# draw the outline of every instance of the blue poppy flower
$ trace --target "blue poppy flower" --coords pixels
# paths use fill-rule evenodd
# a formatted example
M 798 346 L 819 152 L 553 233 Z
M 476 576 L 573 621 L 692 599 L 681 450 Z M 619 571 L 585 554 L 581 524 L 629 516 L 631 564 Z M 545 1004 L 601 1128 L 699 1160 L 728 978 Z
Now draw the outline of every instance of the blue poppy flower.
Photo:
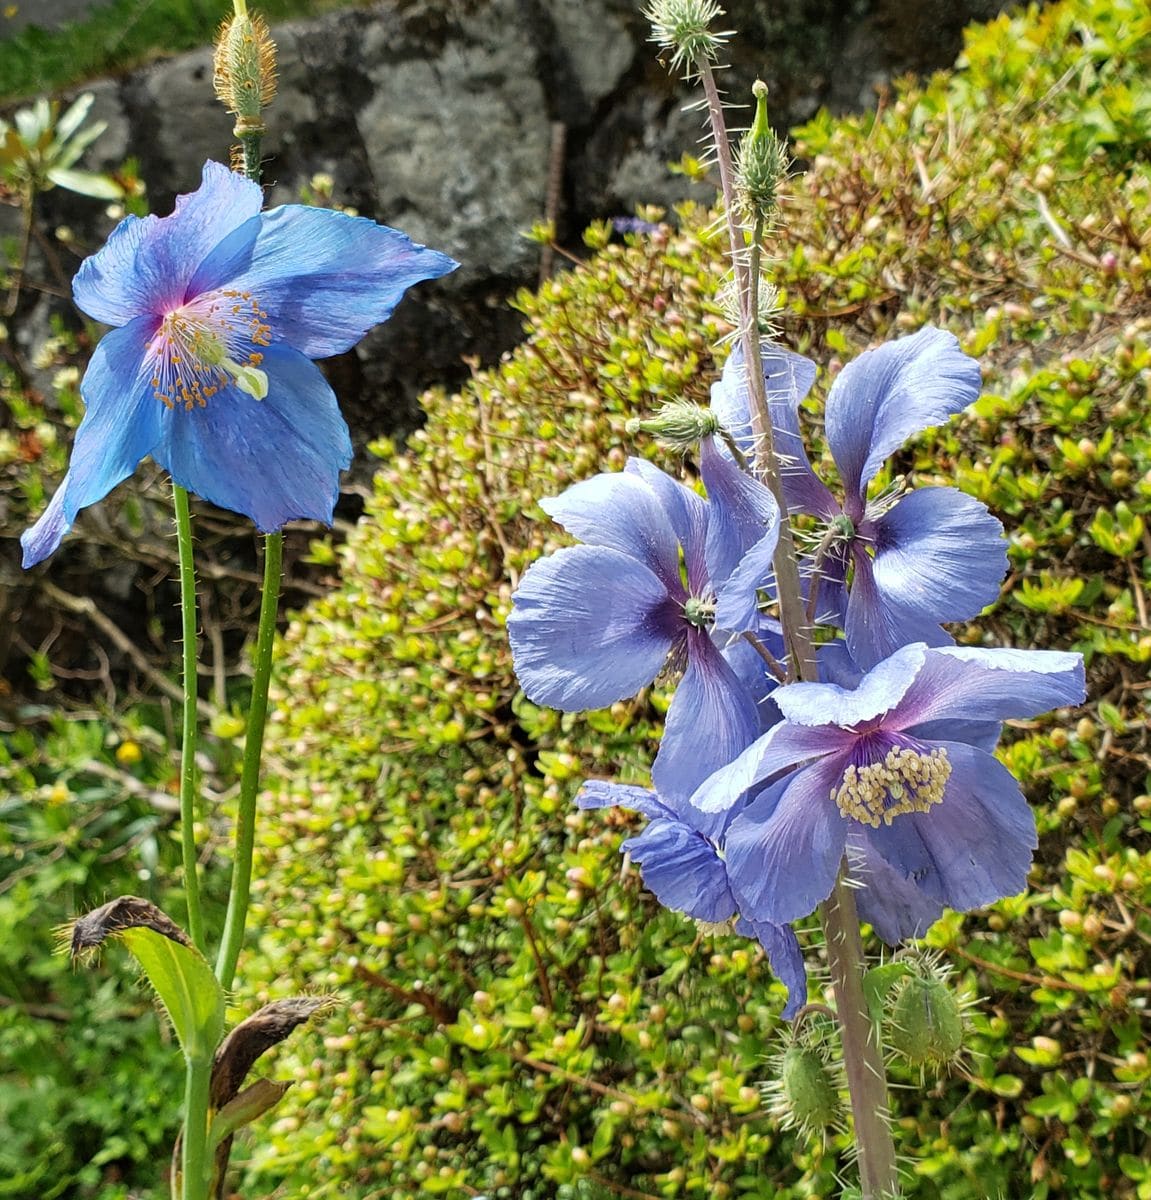
M 932 487 L 868 497 L 868 487 L 887 458 L 909 438 L 963 410 L 978 398 L 982 382 L 977 362 L 962 352 L 953 334 L 931 327 L 859 355 L 836 376 L 826 400 L 825 434 L 845 492 L 841 502 L 813 472 L 800 439 L 797 411 L 816 374 L 813 363 L 773 346 L 764 351 L 763 367 L 788 510 L 812 514 L 824 520 L 829 536 L 818 563 L 809 557 L 805 566 L 818 577 L 817 619 L 843 628 L 851 654 L 862 667 L 870 667 L 904 644 L 920 641 L 936 645 L 951 643 L 940 623 L 969 619 L 997 599 L 1007 563 L 1002 527 L 982 503 L 952 487 Z M 749 449 L 748 385 L 741 355 L 733 353 L 712 392 L 712 406 L 728 429 Z
M 907 645 L 867 672 L 853 689 L 830 683 L 796 683 L 776 690 L 772 699 L 784 718 L 728 766 L 707 779 L 690 800 L 706 814 L 742 806 L 725 831 L 726 871 L 743 916 L 782 925 L 806 916 L 830 895 L 845 855 L 857 884 L 861 913 L 890 942 L 922 934 L 944 905 L 962 912 L 1022 891 L 1036 843 L 1035 820 L 1014 778 L 992 754 L 1002 720 L 1035 716 L 1053 707 L 1079 703 L 1084 697 L 1083 662 L 1077 653 Z
M 179 197 L 170 217 L 127 217 L 116 227 L 105 246 L 81 265 L 73 284 L 75 303 L 92 318 L 115 327 L 98 345 L 80 387 L 87 410 L 76 434 L 69 470 L 43 516 L 22 536 L 25 568 L 54 552 L 80 509 L 101 499 L 149 454 L 182 486 L 219 506 L 245 514 L 265 533 L 295 518 L 331 522 L 340 472 L 351 462 L 351 442 L 333 392 L 312 360 L 349 350 L 372 326 L 387 319 L 409 285 L 453 271 L 457 264 L 442 254 L 415 244 L 399 231 L 333 211 L 290 204 L 261 213 L 262 188 L 215 162 L 206 163 L 199 190 Z
M 593 779 L 585 784 L 575 799 L 579 808 L 592 809 L 619 806 L 648 816 L 649 822 L 640 834 L 622 843 L 620 849 L 640 864 L 643 880 L 664 907 L 708 924 L 731 925 L 735 933 L 757 940 L 763 946 L 774 974 L 788 989 L 788 1001 L 782 1016 L 791 1020 L 806 1001 L 806 974 L 798 941 L 791 927 L 740 917 L 738 903 L 729 882 L 722 854 L 723 832 L 733 814 L 706 814 L 687 804 L 664 801 L 654 790 Z
M 717 611 L 728 601 L 734 618 L 747 619 L 749 630 L 759 630 L 760 618 L 740 569 L 746 557 L 768 562 L 778 536 L 778 510 L 769 491 L 721 455 L 709 438 L 701 446 L 701 473 L 710 498 L 706 500 L 643 460 L 631 458 L 623 472 L 596 475 L 541 505 L 561 526 L 587 544 L 561 549 L 533 564 L 518 585 L 507 626 L 516 674 L 530 700 L 569 712 L 599 708 L 636 694 L 667 666 L 684 671 L 668 711 L 663 742 L 652 772 L 661 796 L 686 798 L 707 775 L 733 758 L 762 730 L 755 697 L 745 684 L 746 666 L 735 670 L 724 655 L 717 628 L 740 634 L 740 624 L 721 625 Z

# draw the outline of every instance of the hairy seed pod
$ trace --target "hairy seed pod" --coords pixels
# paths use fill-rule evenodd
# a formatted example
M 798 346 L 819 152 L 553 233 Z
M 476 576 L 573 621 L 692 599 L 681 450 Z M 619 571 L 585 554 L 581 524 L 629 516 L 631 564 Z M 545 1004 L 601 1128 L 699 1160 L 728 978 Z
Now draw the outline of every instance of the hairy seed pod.
M 898 984 L 889 1013 L 889 1041 L 893 1049 L 912 1066 L 941 1065 L 954 1061 L 962 1050 L 964 1025 L 961 1006 L 945 981 L 934 977 L 909 974 Z

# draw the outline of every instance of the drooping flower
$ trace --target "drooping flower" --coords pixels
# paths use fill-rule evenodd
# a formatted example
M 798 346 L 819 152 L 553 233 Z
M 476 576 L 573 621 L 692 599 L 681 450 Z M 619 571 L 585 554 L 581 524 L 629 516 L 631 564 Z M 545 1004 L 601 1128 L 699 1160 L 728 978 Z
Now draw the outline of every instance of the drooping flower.
M 701 444 L 701 473 L 710 498 L 706 500 L 643 460 L 631 458 L 624 472 L 598 475 L 541 504 L 558 523 L 586 544 L 561 549 L 531 565 L 517 588 L 507 626 L 517 677 L 530 700 L 569 712 L 599 708 L 631 696 L 655 679 L 666 665 L 684 669 L 669 710 L 653 777 L 662 797 L 687 797 L 706 776 L 738 754 L 762 729 L 754 695 L 726 659 L 714 635 L 728 580 L 735 578 L 736 604 L 756 631 L 760 620 L 738 571 L 746 557 L 769 561 L 778 533 L 778 511 L 769 492 L 721 455 L 709 438 Z
M 726 811 L 750 794 L 753 799 L 734 816 L 725 834 L 726 871 L 744 916 L 784 925 L 809 914 L 831 893 L 845 853 L 857 884 L 861 913 L 889 941 L 922 934 L 944 905 L 962 912 L 1022 891 L 1036 843 L 1035 820 L 1013 777 L 992 754 L 1003 719 L 1035 716 L 1053 707 L 1081 702 L 1085 693 L 1082 657 L 1060 652 L 928 647 L 922 643 L 905 646 L 866 673 L 853 690 L 830 683 L 800 683 L 777 689 L 772 698 L 784 718 L 736 759 L 707 780 L 691 799 L 705 813 Z
M 834 380 L 826 400 L 826 437 L 846 494 L 841 502 L 813 472 L 800 440 L 797 409 L 814 377 L 814 366 L 804 359 L 773 347 L 764 353 L 764 370 L 788 510 L 813 514 L 825 522 L 828 538 L 818 561 L 807 561 L 818 587 L 817 618 L 843 627 L 851 654 L 864 667 L 872 666 L 900 646 L 918 641 L 937 646 L 951 642 L 941 623 L 968 619 L 996 599 L 1007 564 L 1002 527 L 982 503 L 953 487 L 932 487 L 868 497 L 868 488 L 887 458 L 908 438 L 959 413 L 979 397 L 981 378 L 977 362 L 962 352 L 952 334 L 929 326 L 910 336 L 864 353 L 847 365 Z M 741 356 L 733 353 L 712 393 L 712 404 L 737 439 L 748 439 L 748 386 Z
M 94 319 L 115 327 L 98 344 L 80 388 L 87 409 L 76 435 L 69 471 L 44 514 L 22 537 L 25 568 L 54 552 L 80 509 L 101 499 L 149 454 L 176 482 L 215 504 L 248 515 L 261 531 L 271 531 L 298 517 L 330 522 L 338 491 L 338 475 L 351 461 L 351 442 L 332 389 L 312 360 L 344 352 L 389 315 L 409 285 L 447 273 L 458 265 L 444 255 L 416 244 L 396 230 L 334 211 L 289 204 L 261 213 L 262 188 L 217 163 L 207 162 L 198 191 L 178 197 L 170 217 L 127 217 L 116 227 L 105 246 L 82 264 L 72 286 L 77 305 Z
M 644 881 L 663 906 L 709 925 L 731 925 L 733 932 L 759 941 L 767 955 L 773 972 L 788 990 L 788 1001 L 781 1015 L 790 1020 L 806 1002 L 806 974 L 798 941 L 791 927 L 743 918 L 728 879 L 722 852 L 724 828 L 730 823 L 731 813 L 706 814 L 688 804 L 665 801 L 655 791 L 630 785 L 591 779 L 582 788 L 575 801 L 583 810 L 617 806 L 641 813 L 650 819 L 642 833 L 621 843 L 620 850 L 639 863 Z

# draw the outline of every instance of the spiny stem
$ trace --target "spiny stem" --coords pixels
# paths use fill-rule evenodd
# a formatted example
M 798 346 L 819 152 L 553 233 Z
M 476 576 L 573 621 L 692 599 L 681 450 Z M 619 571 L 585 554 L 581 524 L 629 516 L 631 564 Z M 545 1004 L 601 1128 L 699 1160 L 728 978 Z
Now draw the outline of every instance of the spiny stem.
M 867 1007 L 862 984 L 863 956 L 858 917 L 852 891 L 845 881 L 846 863 L 832 894 L 822 909 L 826 946 L 840 1031 L 859 1165 L 862 1200 L 888 1200 L 898 1194 L 898 1177 L 894 1145 L 891 1134 L 885 1067 L 873 1024 Z
M 188 920 L 188 931 L 194 945 L 203 952 L 205 945 L 198 877 L 198 855 L 195 837 L 196 784 L 197 780 L 196 761 L 198 726 L 197 667 L 198 655 L 197 598 L 189 494 L 182 486 L 173 483 L 173 499 L 177 537 L 181 599 L 183 692 L 180 785 L 180 830 Z
M 255 836 L 256 803 L 258 792 L 282 569 L 283 533 L 276 532 L 266 535 L 263 588 L 259 618 L 252 694 L 248 716 L 235 835 L 235 849 L 225 928 L 216 966 L 216 975 L 224 989 L 231 988 L 243 939 L 249 903 Z

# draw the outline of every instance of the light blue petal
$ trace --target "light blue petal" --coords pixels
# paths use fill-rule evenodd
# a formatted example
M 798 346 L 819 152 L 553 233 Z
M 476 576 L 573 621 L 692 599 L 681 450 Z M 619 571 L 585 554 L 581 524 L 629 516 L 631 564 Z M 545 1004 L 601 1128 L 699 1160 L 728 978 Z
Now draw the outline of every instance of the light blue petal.
M 783 926 L 808 915 L 832 893 L 846 845 L 847 823 L 830 797 L 831 786 L 842 775 L 836 759 L 827 760 L 802 770 L 767 791 L 731 821 L 724 843 L 729 879 L 742 915 L 751 919 Z
M 686 599 L 679 568 L 679 544 L 675 530 L 655 491 L 635 475 L 623 472 L 600 474 L 571 486 L 559 496 L 541 500 L 540 507 L 570 534 L 589 545 L 610 548 L 641 562 L 662 581 L 669 594 Z
M 707 527 L 704 557 L 707 576 L 713 588 L 718 590 L 738 567 L 749 550 L 773 534 L 778 538 L 779 513 L 778 506 L 767 487 L 742 470 L 730 459 L 720 454 L 713 438 L 704 438 L 700 448 L 701 475 L 708 492 Z
M 652 766 L 652 779 L 659 794 L 672 808 L 687 804 L 693 792 L 708 776 L 737 757 L 759 733 L 759 719 L 754 702 L 707 634 L 693 630 L 689 636 L 687 669 L 674 694 L 668 713 L 659 752 Z M 699 827 L 710 834 L 723 820 L 711 821 L 700 814 Z
M 692 594 L 700 595 L 708 584 L 703 552 L 707 526 L 707 504 L 699 494 L 676 480 L 647 460 L 630 456 L 625 466 L 625 473 L 638 478 L 651 490 L 667 519 L 671 524 L 679 544 L 683 549 L 688 579 L 688 587 Z
M 665 907 L 702 921 L 722 923 L 735 915 L 736 907 L 728 882 L 724 865 L 715 848 L 704 836 L 676 821 L 659 819 L 651 821 L 640 835 L 623 843 L 620 848 L 641 864 L 644 883 Z
M 758 630 L 762 620 L 758 605 L 759 591 L 768 587 L 772 578 L 772 564 L 779 537 L 779 525 L 774 524 L 768 534 L 746 552 L 735 570 L 717 591 L 714 625 L 719 630 L 739 633 Z
M 854 570 L 843 628 L 851 655 L 862 668 L 869 669 L 902 647 L 914 643 L 921 643 L 928 646 L 944 646 L 953 644 L 953 638 L 936 622 L 919 610 L 908 610 L 880 595 L 874 574 L 875 562 L 857 542 L 853 549 Z
M 907 494 L 873 524 L 875 557 L 871 569 L 881 602 L 896 605 L 903 612 L 937 623 L 967 620 L 998 599 L 1000 586 L 1007 569 L 1007 554 L 1002 525 L 981 502 L 951 487 L 927 487 Z
M 664 804 L 654 790 L 612 781 L 592 779 L 585 781 L 575 798 L 576 807 L 585 810 L 595 810 L 610 807 L 619 807 L 637 812 L 650 818 L 676 819 L 675 813 Z
M 835 515 L 840 509 L 827 487 L 815 476 L 808 460 L 799 426 L 798 407 L 813 385 L 817 370 L 815 362 L 775 345 L 766 345 L 761 353 L 766 395 L 773 428 L 773 448 L 780 465 L 785 497 L 790 512 L 802 511 L 829 517 Z M 755 462 L 755 450 L 750 417 L 749 388 L 742 347 L 737 345 L 725 364 L 721 379 L 711 386 L 711 407 L 749 461 Z
M 660 580 L 644 565 L 615 549 L 580 545 L 560 550 L 532 564 L 515 593 L 507 627 L 517 677 L 527 696 L 535 702 L 571 712 L 600 708 L 633 695 L 653 681 L 673 649 L 681 616 Z
M 781 1014 L 784 1020 L 792 1020 L 807 1002 L 807 979 L 801 949 L 795 934 L 790 926 L 781 926 L 742 917 L 735 924 L 735 932 L 758 940 L 766 952 L 773 974 L 787 988 L 788 1000 Z
M 145 316 L 109 333 L 97 346 L 80 386 L 87 409 L 75 436 L 68 472 L 43 515 L 21 538 L 24 568 L 29 568 L 52 554 L 72 525 L 79 510 L 103 498 L 118 483 L 133 473 L 140 460 L 151 452 L 159 436 L 160 402 L 154 400 L 149 371 L 142 370 L 146 345 L 155 322 Z
M 248 269 L 231 281 L 230 287 L 253 294 L 267 313 L 273 340 L 291 344 L 311 359 L 322 358 L 347 351 L 373 326 L 386 320 L 409 287 L 423 280 L 439 278 L 459 265 L 443 254 L 414 243 L 405 234 L 375 222 L 336 211 L 288 204 L 262 214 Z
M 854 733 L 831 726 L 806 727 L 784 722 L 775 725 L 726 766 L 719 768 L 703 781 L 689 798 L 690 804 L 705 813 L 725 813 L 731 810 L 749 790 L 762 786 L 774 776 L 794 766 L 830 755 L 843 756 L 848 755 L 856 740 Z M 773 700 L 792 688 L 816 686 L 807 684 L 789 684 L 774 690 Z
M 261 187 L 211 160 L 204 165 L 201 186 L 195 192 L 177 197 L 173 213 L 167 217 L 125 218 L 114 231 L 103 248 L 83 262 L 72 284 L 76 304 L 93 319 L 118 327 L 143 314 L 160 315 L 181 306 L 190 295 L 189 284 L 201 264 L 219 243 L 259 213 L 262 200 Z M 256 227 L 251 227 L 250 238 L 255 239 Z
M 874 719 L 897 708 L 921 668 L 928 648 L 920 644 L 902 648 L 869 671 L 853 691 L 828 683 L 793 683 L 777 690 L 774 698 L 785 718 L 793 724 L 815 727 L 831 725 L 846 729 Z
M 890 728 L 913 731 L 925 723 L 947 720 L 984 723 L 1033 717 L 1060 706 L 1081 704 L 1085 697 L 1083 661 L 1081 655 L 1054 651 L 945 647 L 928 650 L 912 684 L 889 722 Z
M 879 937 L 889 945 L 896 945 L 905 940 L 922 937 L 942 914 L 943 904 L 922 891 L 916 883 L 888 864 L 867 838 L 868 830 L 856 823 L 848 832 L 847 858 L 850 865 L 850 878 L 854 885 L 852 892 L 860 917 L 872 926 Z
M 881 856 L 900 874 L 931 897 L 960 912 L 980 907 L 1024 890 L 1037 838 L 1034 817 L 1011 773 L 994 757 L 962 743 L 940 742 L 952 766 L 942 801 L 924 813 L 899 814 L 890 824 L 866 830 L 866 835 Z
M 330 523 L 339 491 L 339 473 L 351 463 L 352 445 L 335 396 L 319 369 L 293 347 L 273 345 L 266 349 L 262 367 L 268 377 L 268 396 L 260 402 L 232 385 L 218 392 L 203 408 L 163 410 L 161 437 L 153 455 L 177 483 L 216 505 L 248 516 L 262 532 L 275 531 L 292 519 L 310 519 Z
M 928 326 L 913 335 L 865 352 L 842 369 L 830 388 L 826 404 L 825 427 L 828 444 L 839 469 L 851 513 L 853 497 L 861 500 L 866 487 L 885 460 L 910 437 L 947 419 L 977 400 L 982 386 L 979 364 L 960 349 L 957 339 L 949 332 Z

